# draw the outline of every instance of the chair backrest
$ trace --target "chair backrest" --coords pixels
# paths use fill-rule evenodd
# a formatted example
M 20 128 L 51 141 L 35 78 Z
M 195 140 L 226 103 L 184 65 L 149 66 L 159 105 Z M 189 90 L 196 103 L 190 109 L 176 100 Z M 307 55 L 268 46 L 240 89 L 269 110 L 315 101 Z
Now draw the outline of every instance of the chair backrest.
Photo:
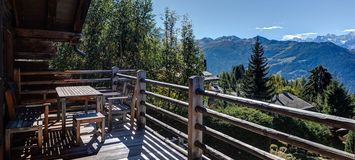
M 9 89 L 5 91 L 5 95 L 6 101 L 7 111 L 9 119 L 12 120 L 16 117 L 15 108 L 14 93 Z

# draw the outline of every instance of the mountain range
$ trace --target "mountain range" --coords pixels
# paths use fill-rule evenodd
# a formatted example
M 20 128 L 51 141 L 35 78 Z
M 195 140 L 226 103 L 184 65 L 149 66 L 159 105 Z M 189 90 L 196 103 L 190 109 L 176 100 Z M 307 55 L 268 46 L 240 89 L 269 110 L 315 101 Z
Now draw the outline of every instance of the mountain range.
M 331 42 L 341 47 L 349 49 L 349 50 L 354 52 L 355 50 L 355 32 L 349 32 L 348 34 L 342 35 L 329 34 L 321 36 L 318 36 L 314 38 L 301 39 L 297 38 L 292 39 L 293 41 L 304 42 Z
M 302 42 L 293 40 L 291 41 L 284 41 L 270 40 L 260 36 L 259 38 L 264 48 L 264 54 L 267 58 L 270 69 L 268 74 L 280 74 L 288 80 L 295 79 L 301 77 L 308 77 L 310 70 L 321 64 L 327 68 L 334 78 L 342 82 L 350 92 L 355 93 L 355 54 L 348 49 L 327 41 L 322 42 L 320 37 L 317 42 Z M 214 39 L 210 38 L 203 38 L 198 41 L 199 45 L 204 51 L 207 62 L 207 70 L 214 74 L 218 74 L 223 71 L 230 71 L 233 65 L 243 64 L 246 68 L 247 67 L 254 42 L 255 44 L 256 37 L 252 38 L 246 38 L 242 39 L 235 36 L 225 36 Z

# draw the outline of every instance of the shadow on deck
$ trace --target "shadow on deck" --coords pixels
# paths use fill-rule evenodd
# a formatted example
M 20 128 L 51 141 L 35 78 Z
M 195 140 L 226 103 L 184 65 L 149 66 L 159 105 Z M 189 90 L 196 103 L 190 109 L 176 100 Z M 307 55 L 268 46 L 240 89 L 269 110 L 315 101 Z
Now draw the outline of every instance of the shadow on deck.
M 110 132 L 106 132 L 105 142 L 102 144 L 100 135 L 95 133 L 95 124 L 84 124 L 81 128 L 81 140 L 80 145 L 75 145 L 75 135 L 71 126 L 71 121 L 67 121 L 68 125 L 68 128 L 64 137 L 62 136 L 62 132 L 59 128 L 61 123 L 53 120 L 50 126 L 49 140 L 45 142 L 40 150 L 36 144 L 35 135 L 27 134 L 16 135 L 16 139 L 14 139 L 14 147 L 12 151 L 12 159 L 71 159 L 105 159 L 187 159 L 185 156 L 169 146 L 148 131 L 142 130 L 141 131 L 131 130 L 128 123 L 123 124 L 119 124 Z

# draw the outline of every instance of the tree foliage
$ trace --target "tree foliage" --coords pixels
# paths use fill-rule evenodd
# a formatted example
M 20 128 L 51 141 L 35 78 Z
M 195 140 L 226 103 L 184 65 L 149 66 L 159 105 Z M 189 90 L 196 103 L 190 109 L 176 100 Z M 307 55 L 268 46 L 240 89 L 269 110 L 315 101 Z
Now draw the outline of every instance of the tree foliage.
M 237 66 L 233 66 L 231 72 L 223 72 L 219 75 L 220 81 L 219 79 L 219 84 L 222 88 L 225 93 L 230 92 L 235 92 L 239 95 L 240 95 L 241 87 L 241 81 L 243 78 L 245 74 L 245 70 L 243 65 L 235 65 Z
M 181 34 L 181 51 L 183 59 L 183 69 L 182 84 L 187 84 L 187 81 L 190 76 L 197 75 L 202 75 L 201 71 L 205 70 L 204 69 L 203 60 L 204 62 L 204 56 L 196 41 L 195 42 L 195 37 L 193 33 L 192 24 L 192 23 L 189 19 L 187 15 L 183 16 Z
M 308 79 L 309 79 L 307 83 L 306 84 L 304 92 L 305 97 L 308 98 L 309 101 L 311 101 L 320 94 L 324 93 L 323 92 L 330 83 L 332 79 L 332 75 L 328 72 L 326 68 L 325 68 L 321 65 L 319 65 L 309 72 L 311 73 L 311 74 Z
M 354 147 L 355 145 L 355 131 L 349 131 L 349 132 L 346 136 L 345 147 L 345 151 L 350 153 L 354 153 L 355 149 Z
M 354 107 L 351 103 L 351 98 L 348 93 L 345 89 L 342 84 L 339 84 L 339 82 L 333 80 L 328 86 L 326 90 L 324 92 L 324 103 L 322 111 L 325 113 L 342 117 L 351 118 L 353 114 L 353 111 Z
M 272 86 L 268 84 L 268 80 L 269 78 L 267 77 L 269 66 L 268 68 L 267 60 L 264 56 L 264 52 L 263 47 L 259 41 L 259 39 L 257 36 L 255 44 L 252 51 L 252 54 L 249 60 L 249 64 L 248 69 L 246 72 L 245 79 L 244 77 L 242 88 L 244 95 L 249 98 L 261 100 L 270 100 L 272 96 L 273 92 L 273 90 Z

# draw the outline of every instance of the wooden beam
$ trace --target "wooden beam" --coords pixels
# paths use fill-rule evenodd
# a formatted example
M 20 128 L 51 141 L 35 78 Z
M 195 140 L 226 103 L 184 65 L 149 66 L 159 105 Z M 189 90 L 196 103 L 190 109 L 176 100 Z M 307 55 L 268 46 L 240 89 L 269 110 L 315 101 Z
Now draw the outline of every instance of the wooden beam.
M 19 6 L 22 7 L 21 0 L 20 2 L 16 2 L 16 0 L 12 0 L 12 7 L 14 11 L 15 23 L 15 24 L 17 27 L 21 26 L 20 21 L 19 15 L 17 7 Z
M 47 40 L 60 41 L 69 42 L 78 43 L 81 36 L 81 34 L 79 33 L 68 32 L 56 31 L 45 30 L 29 29 L 17 28 L 15 29 L 17 37 L 28 38 L 47 39 Z
M 56 16 L 57 4 L 57 0 L 48 0 L 47 3 L 47 29 L 52 29 L 56 21 Z
M 75 17 L 74 24 L 73 28 L 74 32 L 79 33 L 81 33 L 83 25 L 84 24 L 87 13 L 90 6 L 91 0 L 80 0 L 78 5 L 77 10 Z
M 15 52 L 14 54 L 14 58 L 17 59 L 34 59 L 45 60 L 49 60 L 55 57 L 55 53 L 50 53 L 34 52 Z
M 5 66 L 5 73 L 7 74 L 7 78 L 10 80 L 13 80 L 13 66 L 14 56 L 13 47 L 14 49 L 13 42 L 13 36 L 10 30 L 6 30 L 4 35 L 5 41 L 4 40 L 5 54 L 5 62 L 3 63 L 7 64 Z
M 197 95 L 196 92 L 197 89 L 203 89 L 204 80 L 203 77 L 200 77 L 194 76 L 189 78 L 189 91 L 188 95 L 189 99 L 188 118 L 188 158 L 189 160 L 202 159 L 202 150 L 195 146 L 195 142 L 198 141 L 202 143 L 203 139 L 203 135 L 202 131 L 198 130 L 195 128 L 196 124 L 203 124 L 203 114 L 198 112 L 194 109 L 198 106 L 203 106 L 203 98 L 201 95 Z
M 136 101 L 137 105 L 137 129 L 139 130 L 144 129 L 144 128 L 146 124 L 146 120 L 145 116 L 146 112 L 146 106 L 141 102 L 145 102 L 146 100 L 146 95 L 141 93 L 141 91 L 145 91 L 146 89 L 146 83 L 141 81 L 144 79 L 146 79 L 146 72 L 141 70 L 140 69 L 137 73 L 137 77 L 136 84 L 137 87 L 135 92 L 136 92 L 137 97 Z
M 5 8 L 5 4 L 4 0 L 0 0 L 0 95 L 4 95 L 4 77 L 3 70 L 4 66 L 3 57 L 4 53 L 2 52 L 4 51 L 3 46 L 3 29 L 4 23 L 3 21 L 5 16 L 4 13 Z M 5 158 L 4 153 L 4 138 L 5 140 L 4 133 L 4 126 L 2 122 L 4 122 L 4 113 L 3 113 L 5 105 L 4 104 L 4 96 L 0 96 L 0 137 L 0 159 L 4 159 Z
M 56 47 L 53 43 L 52 41 L 43 40 L 39 39 L 21 38 L 16 38 L 14 45 L 15 45 L 15 52 L 28 52 L 39 53 L 37 52 L 44 53 L 50 53 L 54 54 L 57 52 L 57 48 Z

